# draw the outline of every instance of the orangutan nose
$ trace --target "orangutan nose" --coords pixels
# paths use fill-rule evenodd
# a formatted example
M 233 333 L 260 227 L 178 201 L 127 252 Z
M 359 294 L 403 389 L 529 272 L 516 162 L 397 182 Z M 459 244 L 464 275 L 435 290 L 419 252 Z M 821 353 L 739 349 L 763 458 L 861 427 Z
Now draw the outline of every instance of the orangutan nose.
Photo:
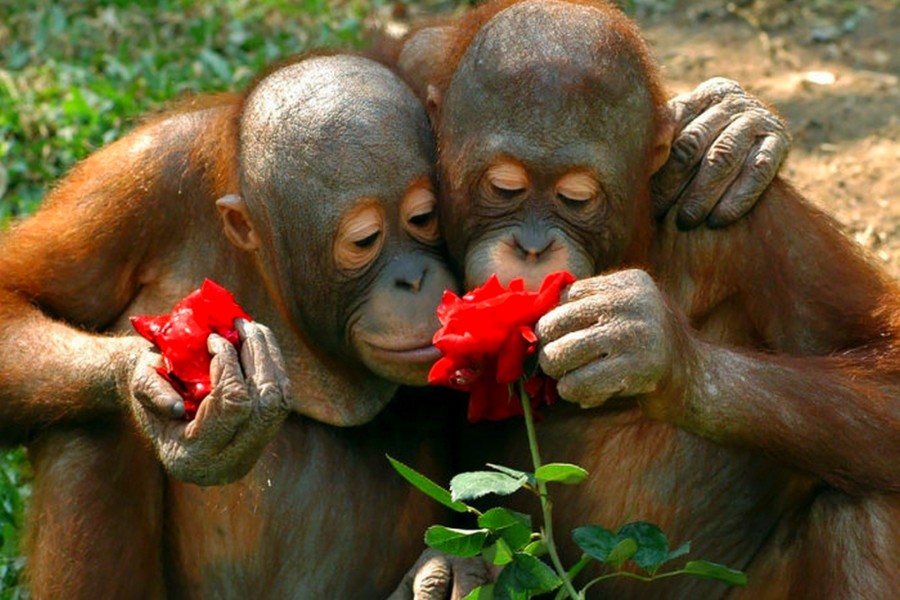
M 406 272 L 400 273 L 395 280 L 395 285 L 402 290 L 407 290 L 415 293 L 419 292 L 421 288 L 427 273 L 427 267 L 425 268 L 414 268 L 406 269 Z
M 523 231 L 515 234 L 514 239 L 517 249 L 527 262 L 536 262 L 540 260 L 542 256 L 551 246 L 553 242 L 552 238 L 544 233 L 533 231 Z

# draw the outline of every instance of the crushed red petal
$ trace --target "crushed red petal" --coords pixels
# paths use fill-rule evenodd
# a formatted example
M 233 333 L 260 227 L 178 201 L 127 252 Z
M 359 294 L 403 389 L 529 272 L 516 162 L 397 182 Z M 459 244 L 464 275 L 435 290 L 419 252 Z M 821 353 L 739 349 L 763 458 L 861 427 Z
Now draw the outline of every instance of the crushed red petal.
M 136 331 L 161 350 L 163 366 L 157 370 L 183 398 L 185 406 L 185 415 L 188 420 L 193 419 L 200 404 L 210 391 L 210 370 L 211 356 L 207 347 L 207 339 L 212 332 L 220 335 L 238 348 L 240 336 L 234 326 L 235 319 L 253 320 L 236 302 L 231 293 L 207 278 L 201 286 L 176 304 L 170 314 L 157 316 L 141 315 L 131 317 L 132 324 Z

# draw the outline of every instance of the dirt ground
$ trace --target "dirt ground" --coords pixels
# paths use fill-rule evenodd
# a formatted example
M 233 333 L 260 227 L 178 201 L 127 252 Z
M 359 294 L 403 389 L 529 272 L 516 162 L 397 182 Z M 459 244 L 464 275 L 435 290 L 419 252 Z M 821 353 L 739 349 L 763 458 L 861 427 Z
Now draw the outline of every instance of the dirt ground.
M 672 11 L 638 17 L 674 91 L 686 91 L 711 76 L 725 76 L 738 80 L 749 90 L 773 105 L 788 121 L 794 144 L 784 172 L 812 202 L 829 212 L 896 277 L 900 277 L 900 4 L 895 0 L 864 2 L 793 2 L 782 0 L 737 2 L 724 9 L 722 1 L 676 2 Z

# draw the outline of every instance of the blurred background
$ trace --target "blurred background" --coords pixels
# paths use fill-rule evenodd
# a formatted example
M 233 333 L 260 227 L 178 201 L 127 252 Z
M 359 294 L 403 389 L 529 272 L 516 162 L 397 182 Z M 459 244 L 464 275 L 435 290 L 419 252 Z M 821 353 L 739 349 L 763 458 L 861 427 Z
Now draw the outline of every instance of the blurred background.
M 400 32 L 418 18 L 464 10 L 472 3 L 466 0 L 353 1 L 223 0 L 213 3 L 191 0 L 130 1 L 124 0 L 0 0 L 0 228 L 34 211 L 51 184 L 80 159 L 130 130 L 141 115 L 161 108 L 167 100 L 186 94 L 241 89 L 260 68 L 282 57 L 319 46 L 364 47 L 374 29 Z M 674 93 L 688 90 L 711 76 L 729 76 L 777 108 L 789 123 L 795 144 L 784 171 L 809 199 L 836 216 L 849 234 L 897 277 L 900 272 L 900 0 L 623 0 L 618 3 L 641 23 Z M 0 600 L 29 598 L 20 576 L 23 565 L 21 533 L 29 492 L 29 469 L 22 449 L 0 449 Z

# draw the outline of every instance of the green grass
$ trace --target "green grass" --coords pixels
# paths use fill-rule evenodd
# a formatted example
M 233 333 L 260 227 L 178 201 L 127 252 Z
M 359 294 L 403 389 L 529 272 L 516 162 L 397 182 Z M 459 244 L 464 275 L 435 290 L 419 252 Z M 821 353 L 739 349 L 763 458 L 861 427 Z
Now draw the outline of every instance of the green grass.
M 25 505 L 30 493 L 28 466 L 23 451 L 20 449 L 0 454 L 0 599 L 11 600 L 27 597 L 25 590 L 18 588 L 19 575 L 24 564 L 24 559 L 21 555 L 20 534 Z
M 190 0 L 131 1 L 123 0 L 0 0 L 0 226 L 34 211 L 50 185 L 79 160 L 130 130 L 140 115 L 160 108 L 166 101 L 184 94 L 241 89 L 260 68 L 282 57 L 316 47 L 359 46 L 373 15 L 389 15 L 393 4 L 387 0 L 368 2 L 353 0 L 226 0 L 213 3 Z M 0 600 L 11 600 L 29 597 L 20 580 L 23 564 L 20 534 L 30 489 L 28 464 L 22 449 L 0 451 Z M 462 2 L 450 0 L 424 0 L 412 3 L 414 10 L 430 12 L 451 9 Z
M 386 2 L 263 1 L 237 0 L 213 3 L 173 0 L 139 3 L 120 1 L 53 2 L 38 0 L 26 11 L 21 0 L 0 0 L 0 168 L 0 221 L 32 211 L 43 196 L 49 183 L 59 177 L 76 161 L 123 134 L 139 115 L 181 94 L 241 88 L 257 70 L 275 59 L 313 47 L 358 44 L 370 10 Z

